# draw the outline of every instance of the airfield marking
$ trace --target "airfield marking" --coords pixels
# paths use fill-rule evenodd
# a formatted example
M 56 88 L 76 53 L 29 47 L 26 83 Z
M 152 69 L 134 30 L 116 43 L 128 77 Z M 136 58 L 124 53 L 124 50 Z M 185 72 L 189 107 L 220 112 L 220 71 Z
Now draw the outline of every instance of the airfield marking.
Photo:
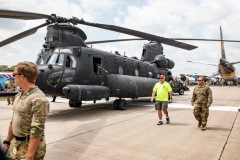
M 239 111 L 240 107 L 234 106 L 213 106 L 215 105 L 212 106 L 208 109 L 212 110 L 225 111 Z M 193 109 L 193 106 L 190 104 L 185 104 L 175 103 L 171 103 L 173 104 L 169 104 L 169 108 L 180 108 Z M 150 105 L 145 105 L 148 106 L 152 106 L 152 104 L 148 104 Z
M 223 111 L 239 111 L 240 109 L 240 107 L 234 106 L 219 106 L 213 105 L 208 109 L 212 110 Z M 169 107 L 172 108 L 180 108 L 193 109 L 193 105 L 192 107 L 191 104 L 174 103 L 173 103 L 169 103 Z M 68 103 L 68 100 L 66 99 L 59 99 L 58 102 L 67 103 Z M 83 102 L 83 104 L 88 104 L 93 102 L 91 101 L 85 101 L 87 102 Z M 153 104 L 146 104 L 144 103 L 145 106 L 153 106 Z M 106 103 L 105 101 L 103 102 L 103 99 L 102 101 L 98 101 L 98 103 Z M 98 108 L 99 106 L 97 107 L 92 107 L 94 108 Z

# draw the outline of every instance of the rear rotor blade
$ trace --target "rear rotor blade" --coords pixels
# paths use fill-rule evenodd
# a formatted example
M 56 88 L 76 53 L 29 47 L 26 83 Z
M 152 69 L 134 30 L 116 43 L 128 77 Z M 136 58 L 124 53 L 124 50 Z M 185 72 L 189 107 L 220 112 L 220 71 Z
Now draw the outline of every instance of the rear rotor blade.
M 145 40 L 146 40 L 148 39 L 140 38 L 127 38 L 125 39 L 115 39 L 109 40 L 93 41 L 89 41 L 85 43 L 88 44 L 94 44 L 105 43 L 114 42 L 129 41 Z M 171 39 L 178 40 L 182 40 L 186 41 L 184 40 L 189 41 L 187 40 L 192 41 L 217 41 L 232 42 L 240 42 L 240 40 L 227 40 L 221 39 L 223 40 L 217 39 L 200 39 L 184 38 L 169 38 Z
M 200 62 L 188 61 L 186 62 L 195 63 L 202 64 L 214 66 L 218 66 L 220 65 L 212 64 L 204 63 Z
M 16 35 L 5 40 L 0 42 L 0 47 L 1 47 L 8 44 L 23 38 L 33 34 L 40 28 L 48 25 L 50 23 L 46 23 L 42 24 L 38 26 L 31 29 L 25 31 Z
M 51 19 L 53 18 L 49 15 L 40 14 L 36 13 L 26 12 L 18 11 L 8 10 L 4 10 L 0 9 L 0 17 L 3 18 L 21 19 L 26 20 L 41 19 Z
M 218 41 L 231 42 L 240 42 L 240 40 L 227 40 L 221 39 L 223 40 L 219 39 L 199 39 L 185 38 L 171 38 L 175 40 L 180 40 L 193 41 Z
M 150 40 L 165 44 L 188 50 L 191 50 L 197 48 L 196 46 L 191 45 L 184 43 L 175 41 L 175 40 L 162 37 L 146 33 L 130 29 L 125 28 L 112 25 L 101 24 L 97 23 L 93 23 L 87 22 L 83 20 L 77 20 L 77 23 L 90 26 L 96 27 L 108 30 L 115 31 L 120 33 L 124 33 L 130 35 L 131 35 L 142 38 L 149 40 Z
M 131 39 L 118 39 L 108 40 L 94 41 L 89 41 L 84 43 L 89 44 L 94 44 L 105 43 L 114 42 L 129 41 L 143 40 L 147 40 L 146 39 L 140 38 L 133 38 Z

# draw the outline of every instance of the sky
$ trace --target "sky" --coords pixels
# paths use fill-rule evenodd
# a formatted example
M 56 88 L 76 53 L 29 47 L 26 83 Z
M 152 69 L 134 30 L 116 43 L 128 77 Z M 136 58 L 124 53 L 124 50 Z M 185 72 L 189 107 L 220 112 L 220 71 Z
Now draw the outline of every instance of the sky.
M 0 9 L 14 10 L 38 13 L 49 15 L 54 13 L 58 16 L 69 18 L 74 17 L 81 18 L 89 22 L 106 24 L 119 26 L 145 32 L 167 38 L 197 38 L 220 39 L 220 25 L 222 28 L 224 39 L 240 40 L 240 2 L 237 0 L 172 0 L 82 0 L 36 0 L 32 1 L 20 0 L 0 0 Z M 199 47 L 197 49 L 190 51 L 166 45 L 163 44 L 165 57 L 175 62 L 175 67 L 171 70 L 173 74 L 185 73 L 186 74 L 198 74 L 211 75 L 217 72 L 217 67 L 213 66 L 191 63 L 187 62 L 187 60 L 214 64 L 218 64 L 221 55 L 220 42 L 182 41 Z M 47 31 L 47 27 L 43 27 L 34 34 L 0 48 L 0 65 L 6 65 L 11 66 L 22 61 L 28 61 L 35 62 L 37 56 L 40 52 L 44 43 L 44 39 Z M 46 20 L 26 20 L 8 19 L 0 18 L 0 40 L 3 40 L 21 32 L 44 23 Z M 91 47 L 110 52 L 118 51 L 122 55 L 124 54 L 129 57 L 135 56 L 141 59 L 143 45 L 149 41 L 133 41 L 129 42 L 120 42 L 114 43 L 96 44 Z M 127 35 L 83 25 L 76 25 L 86 33 L 88 41 L 127 38 L 136 38 Z M 231 62 L 240 61 L 240 52 L 239 54 L 240 43 L 233 43 L 225 42 L 225 51 L 227 60 Z M 235 66 L 240 70 L 240 63 Z

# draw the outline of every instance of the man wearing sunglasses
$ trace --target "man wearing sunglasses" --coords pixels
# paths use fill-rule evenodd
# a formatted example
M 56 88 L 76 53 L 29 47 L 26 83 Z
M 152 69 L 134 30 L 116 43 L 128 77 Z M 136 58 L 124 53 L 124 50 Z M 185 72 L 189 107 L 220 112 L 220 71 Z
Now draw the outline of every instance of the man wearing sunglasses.
M 194 89 L 191 102 L 192 106 L 194 106 L 194 108 L 193 113 L 195 117 L 198 122 L 198 127 L 201 127 L 201 130 L 205 131 L 206 129 L 207 121 L 209 114 L 209 108 L 212 103 L 213 99 L 212 98 L 212 92 L 210 88 L 204 83 L 204 79 L 201 75 L 198 79 L 198 84 Z
M 172 103 L 172 89 L 170 85 L 170 84 L 165 81 L 165 77 L 166 76 L 162 75 L 160 77 L 160 82 L 156 83 L 153 89 L 151 101 L 152 103 L 155 96 L 155 94 L 157 94 L 156 99 L 155 109 L 158 110 L 159 123 L 158 121 L 157 125 L 161 125 L 163 124 L 162 117 L 162 110 L 166 117 L 166 123 L 169 124 L 170 122 L 170 117 L 169 119 L 167 108 L 168 110 L 168 99 L 170 95 L 170 103 Z
M 22 91 L 17 94 L 13 103 L 13 116 L 9 125 L 8 133 L 5 140 L 3 142 L 3 150 L 7 155 L 10 159 L 17 159 L 32 160 L 36 159 L 39 160 L 43 160 L 45 155 L 46 149 L 46 145 L 44 133 L 46 119 L 49 111 L 49 102 L 46 98 L 44 94 L 35 84 L 36 79 L 38 75 L 39 71 L 36 65 L 30 62 L 21 62 L 16 65 L 13 75 L 15 78 L 15 82 L 17 86 L 21 87 Z

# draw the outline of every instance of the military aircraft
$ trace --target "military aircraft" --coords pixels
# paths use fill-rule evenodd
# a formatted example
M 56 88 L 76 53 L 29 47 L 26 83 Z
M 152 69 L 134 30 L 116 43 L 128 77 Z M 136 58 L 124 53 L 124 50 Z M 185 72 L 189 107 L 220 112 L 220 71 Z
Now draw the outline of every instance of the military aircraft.
M 221 26 L 220 27 L 221 49 L 221 57 L 219 61 L 219 64 L 212 64 L 204 63 L 200 62 L 188 61 L 187 62 L 203 64 L 215 66 L 219 67 L 218 68 L 218 74 L 225 80 L 227 84 L 231 85 L 233 84 L 237 84 L 237 79 L 238 81 L 236 66 L 235 68 L 234 64 L 240 63 L 240 61 L 232 62 L 227 61 L 224 47 L 224 43 L 223 38 Z
M 218 68 L 218 75 L 220 75 L 222 79 L 223 79 L 227 82 L 226 83 L 230 85 L 239 83 L 238 82 L 237 71 L 235 66 L 233 65 L 239 63 L 240 63 L 240 61 L 234 62 L 228 62 L 226 59 L 225 51 L 224 46 L 224 42 L 240 42 L 239 40 L 229 40 L 223 39 L 221 26 L 220 29 L 220 39 L 206 39 L 188 38 L 170 38 L 174 40 L 189 41 L 220 41 L 221 43 L 221 55 L 222 55 L 219 61 L 219 64 L 211 64 L 199 62 L 191 61 L 187 61 L 187 62 L 203 64 L 208 65 L 217 66 Z M 132 38 L 130 39 L 122 39 L 114 40 L 96 41 L 93 43 L 99 43 L 114 42 L 123 41 L 142 40 L 146 40 L 143 38 Z M 214 76 L 203 76 L 206 77 L 213 77 L 217 75 L 212 75 Z
M 180 48 L 190 50 L 198 47 L 166 38 L 130 29 L 112 25 L 86 22 L 85 20 L 74 17 L 70 18 L 59 17 L 54 14 L 50 15 L 18 11 L 0 9 L 0 18 L 7 18 L 29 20 L 42 19 L 46 19 L 45 23 L 20 33 L 12 37 L 0 42 L 0 47 L 33 34 L 41 27 L 47 26 L 47 33 L 45 39 L 45 43 L 41 52 L 38 56 L 36 63 L 40 72 L 36 82 L 38 86 L 46 95 L 59 96 L 69 99 L 69 107 L 81 107 L 83 101 L 96 101 L 104 98 L 107 100 L 111 97 L 117 97 L 113 104 L 113 108 L 123 110 L 127 109 L 127 102 L 122 98 L 130 98 L 135 99 L 139 97 L 146 97 L 151 95 L 152 89 L 154 84 L 159 81 L 159 75 L 165 75 L 167 81 L 172 78 L 172 74 L 170 70 L 174 67 L 174 62 L 163 55 L 163 48 L 161 43 Z M 146 39 L 152 42 L 144 44 L 141 61 L 134 57 L 128 57 L 103 51 L 88 47 L 87 44 L 94 44 L 94 42 L 84 42 L 87 38 L 86 34 L 79 28 L 75 26 L 74 25 L 80 24 L 100 28 L 130 35 Z

